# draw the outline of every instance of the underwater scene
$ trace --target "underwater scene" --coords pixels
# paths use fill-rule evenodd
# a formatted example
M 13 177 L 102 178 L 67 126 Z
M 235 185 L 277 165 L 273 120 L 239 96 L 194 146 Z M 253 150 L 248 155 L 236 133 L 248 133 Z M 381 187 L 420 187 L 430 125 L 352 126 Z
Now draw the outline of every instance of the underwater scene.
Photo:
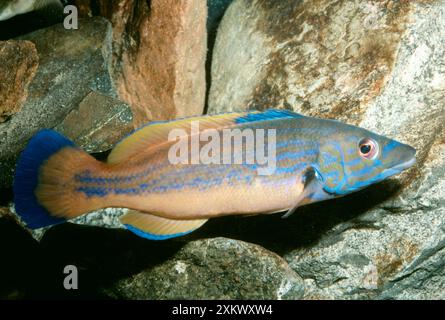
M 187 305 L 177 304 L 168 308 L 169 315 L 200 318 L 221 313 L 274 315 L 277 300 L 445 300 L 445 1 L 341 0 L 0 0 L 0 300 L 48 299 L 159 300 L 190 301 Z M 256 300 L 239 309 L 198 304 L 202 301 Z

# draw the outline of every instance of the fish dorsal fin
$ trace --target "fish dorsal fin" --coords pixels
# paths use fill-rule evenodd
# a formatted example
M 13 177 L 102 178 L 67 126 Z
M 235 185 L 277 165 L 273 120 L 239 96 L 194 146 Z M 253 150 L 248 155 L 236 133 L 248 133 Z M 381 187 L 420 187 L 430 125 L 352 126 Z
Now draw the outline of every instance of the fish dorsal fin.
M 229 113 L 223 114 L 192 117 L 170 121 L 160 122 L 153 122 L 137 130 L 117 144 L 110 154 L 107 161 L 110 164 L 114 164 L 119 163 L 128 159 L 142 150 L 165 143 L 168 143 L 168 136 L 172 129 L 183 129 L 189 134 L 192 121 L 199 121 L 199 127 L 200 131 L 211 128 L 218 129 L 253 122 L 273 120 L 288 118 L 299 118 L 303 116 L 293 112 L 285 110 L 279 110 L 271 109 L 263 112 L 256 111 L 240 113 Z
M 255 122 L 262 121 L 267 121 L 280 119 L 291 118 L 297 119 L 298 118 L 303 118 L 304 116 L 294 112 L 287 110 L 270 109 L 263 112 L 259 112 L 257 111 L 248 113 L 236 119 L 236 123 L 240 124 L 241 123 Z
M 164 240 L 185 235 L 201 227 L 208 219 L 190 220 L 178 220 L 168 219 L 146 213 L 131 210 L 125 215 L 120 218 L 121 222 L 131 231 L 137 235 L 152 240 Z
M 235 120 L 244 114 L 241 113 L 232 113 L 228 114 L 225 114 L 210 116 L 193 117 L 170 121 L 158 122 L 150 123 L 138 129 L 118 143 L 108 156 L 107 162 L 110 164 L 115 164 L 124 161 L 143 150 L 164 143 L 168 143 L 168 136 L 171 131 L 175 129 L 182 129 L 189 133 L 191 129 L 191 123 L 194 121 L 199 121 L 199 127 L 200 131 L 212 128 L 219 128 L 236 124 Z

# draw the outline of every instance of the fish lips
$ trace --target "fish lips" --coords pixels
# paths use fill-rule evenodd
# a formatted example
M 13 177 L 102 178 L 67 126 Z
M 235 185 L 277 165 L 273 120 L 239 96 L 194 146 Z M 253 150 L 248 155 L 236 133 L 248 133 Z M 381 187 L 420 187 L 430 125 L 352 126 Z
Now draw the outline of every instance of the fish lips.
M 390 168 L 383 170 L 382 175 L 386 177 L 401 173 L 403 171 L 415 165 L 416 161 L 416 156 L 415 158 L 416 150 L 408 145 L 404 145 L 404 150 L 405 156 L 401 159 L 404 159 L 404 161 L 398 163 Z

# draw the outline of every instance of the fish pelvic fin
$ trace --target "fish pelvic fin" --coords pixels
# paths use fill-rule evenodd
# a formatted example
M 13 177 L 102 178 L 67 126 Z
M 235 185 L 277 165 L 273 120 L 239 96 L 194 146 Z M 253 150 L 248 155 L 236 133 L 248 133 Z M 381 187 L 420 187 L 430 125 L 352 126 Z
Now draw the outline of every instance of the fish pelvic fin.
M 81 168 L 97 166 L 98 161 L 87 153 L 79 149 L 68 139 L 53 130 L 42 130 L 32 138 L 20 156 L 16 167 L 13 187 L 15 208 L 17 213 L 30 229 L 35 229 L 64 222 L 67 219 L 73 218 L 87 212 L 79 211 L 81 201 L 74 196 L 70 189 L 75 172 Z
M 192 232 L 202 226 L 208 219 L 190 220 L 176 220 L 163 218 L 158 216 L 137 211 L 132 210 L 120 218 L 122 224 L 123 223 L 127 229 L 141 237 L 152 240 L 166 240 L 168 239 L 182 236 Z

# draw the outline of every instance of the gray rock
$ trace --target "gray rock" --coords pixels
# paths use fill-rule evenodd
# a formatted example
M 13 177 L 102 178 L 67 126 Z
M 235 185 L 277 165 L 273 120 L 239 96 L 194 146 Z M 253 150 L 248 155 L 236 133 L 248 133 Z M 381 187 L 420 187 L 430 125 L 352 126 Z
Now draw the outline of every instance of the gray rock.
M 209 113 L 231 110 L 282 108 L 292 109 L 309 115 L 343 119 L 356 124 L 361 120 L 367 105 L 380 94 L 390 77 L 402 39 L 408 26 L 413 24 L 409 19 L 418 1 L 336 1 L 301 1 L 239 0 L 232 3 L 221 23 L 215 45 L 212 69 L 212 83 L 209 95 Z M 433 5 L 441 6 L 439 1 L 421 5 L 426 8 Z
M 104 291 L 109 295 L 116 298 L 135 299 L 298 299 L 302 297 L 304 289 L 301 278 L 291 270 L 285 261 L 277 255 L 259 246 L 239 241 L 223 238 L 215 238 L 189 242 L 176 253 L 174 257 L 158 265 L 116 283 Z
M 114 230 L 119 229 L 125 229 L 125 228 L 120 221 L 120 217 L 127 213 L 129 209 L 123 208 L 107 208 L 99 210 L 77 217 L 68 221 L 73 224 L 78 225 L 82 225 L 105 228 Z M 50 230 L 54 226 L 49 226 L 37 229 L 27 229 L 25 222 L 18 216 L 13 205 L 8 208 L 10 213 L 9 217 L 13 218 L 21 227 L 28 230 L 31 235 L 35 240 L 40 241 L 42 240 L 48 230 Z M 0 209 L 0 217 L 7 214 Z
M 120 217 L 127 213 L 129 209 L 123 208 L 106 208 L 86 214 L 71 220 L 73 223 L 100 227 L 125 229 L 125 228 L 120 221 Z
M 407 2 L 387 1 L 281 1 L 278 6 L 267 0 L 237 0 L 229 8 L 221 24 L 216 41 L 209 106 L 210 112 L 280 107 L 294 110 L 307 115 L 339 119 L 411 144 L 417 149 L 418 164 L 406 173 L 353 196 L 342 198 L 341 202 L 351 204 L 337 207 L 343 212 L 334 211 L 337 202 L 333 201 L 333 223 L 318 236 L 309 235 L 313 242 L 297 244 L 282 253 L 292 268 L 305 279 L 305 299 L 413 299 L 417 298 L 444 299 L 445 189 L 445 65 L 443 58 L 445 54 L 445 1 L 411 1 Z M 301 210 L 306 222 L 315 217 L 325 204 Z M 288 230 L 297 229 L 299 216 L 295 214 Z M 351 219 L 339 219 L 342 215 Z
M 19 112 L 11 117 L 8 121 L 0 124 L 0 187 L 6 187 L 11 184 L 13 171 L 17 156 L 34 133 L 43 128 L 53 128 L 58 124 L 75 108 L 79 105 L 91 91 L 97 91 L 116 98 L 116 92 L 111 80 L 109 72 L 109 64 L 111 52 L 111 27 L 109 22 L 102 18 L 80 19 L 78 30 L 65 30 L 61 24 L 37 31 L 22 37 L 21 40 L 29 40 L 35 44 L 39 58 L 39 65 L 36 73 L 28 88 L 28 95 Z

